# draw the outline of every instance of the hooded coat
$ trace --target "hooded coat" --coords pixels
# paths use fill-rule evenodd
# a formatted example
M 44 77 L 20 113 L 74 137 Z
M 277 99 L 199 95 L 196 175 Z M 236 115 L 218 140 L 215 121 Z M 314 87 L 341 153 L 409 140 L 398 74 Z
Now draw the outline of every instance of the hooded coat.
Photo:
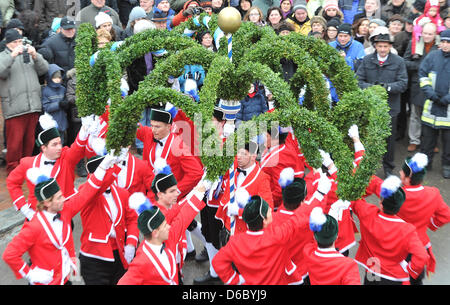
M 47 74 L 47 84 L 42 90 L 42 102 L 43 110 L 48 113 L 54 118 L 58 125 L 58 131 L 65 131 L 68 126 L 68 122 L 66 113 L 64 108 L 67 103 L 65 99 L 65 95 L 66 89 L 61 83 L 55 83 L 52 79 L 52 75 L 57 71 L 61 71 L 61 76 L 64 77 L 64 70 L 55 64 L 50 64 Z

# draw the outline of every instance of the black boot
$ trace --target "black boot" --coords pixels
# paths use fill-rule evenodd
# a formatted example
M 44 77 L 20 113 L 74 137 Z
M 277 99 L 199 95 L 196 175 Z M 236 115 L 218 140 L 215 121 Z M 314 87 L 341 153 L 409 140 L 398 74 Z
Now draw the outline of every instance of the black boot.
M 446 179 L 450 179 L 450 166 L 443 165 L 443 177 Z

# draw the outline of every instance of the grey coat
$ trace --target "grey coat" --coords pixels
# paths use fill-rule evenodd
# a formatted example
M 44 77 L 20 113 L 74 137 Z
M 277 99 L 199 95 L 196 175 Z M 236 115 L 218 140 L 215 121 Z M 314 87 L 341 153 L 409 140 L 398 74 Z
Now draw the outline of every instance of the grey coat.
M 27 64 L 23 63 L 23 56 L 19 55 L 15 58 L 10 57 L 11 51 L 7 48 L 2 52 L 0 52 L 0 92 L 3 115 L 5 119 L 8 119 L 29 113 L 42 112 L 41 95 L 41 88 L 38 77 L 44 75 L 48 70 L 48 64 L 41 54 L 37 53 L 37 57 L 35 61 L 30 57 L 30 63 Z
M 373 85 L 382 84 L 386 84 L 386 88 L 388 92 L 388 101 L 390 108 L 390 115 L 393 117 L 399 114 L 400 110 L 401 94 L 407 89 L 408 81 L 408 77 L 406 67 L 403 58 L 397 55 L 390 53 L 385 63 L 381 67 L 378 62 L 377 53 L 375 53 L 365 56 L 358 68 L 357 75 L 360 87 L 364 89 Z

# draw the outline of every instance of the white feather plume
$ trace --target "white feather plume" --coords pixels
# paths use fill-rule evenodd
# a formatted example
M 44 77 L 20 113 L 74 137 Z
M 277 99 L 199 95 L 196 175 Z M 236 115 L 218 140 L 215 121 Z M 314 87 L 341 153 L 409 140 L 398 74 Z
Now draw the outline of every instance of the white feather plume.
M 106 143 L 105 139 L 98 137 L 94 137 L 91 143 L 91 146 L 94 151 L 97 155 L 102 156 L 106 155 L 107 151 L 106 150 Z
M 389 198 L 392 194 L 396 192 L 401 185 L 401 181 L 400 178 L 394 175 L 392 175 L 387 178 L 384 181 L 381 186 L 381 191 L 380 193 L 381 197 L 385 198 Z
M 38 177 L 42 175 L 43 174 L 40 169 L 41 168 L 35 167 L 31 167 L 33 168 L 29 168 L 26 173 L 27 179 L 30 180 L 35 186 L 37 183 Z
M 428 156 L 425 154 L 421 153 L 417 153 L 411 158 L 411 162 L 415 162 L 418 168 L 421 169 L 425 168 L 428 164 Z
M 51 128 L 58 127 L 58 125 L 51 115 L 46 112 L 44 114 L 39 117 L 39 122 L 43 130 L 46 130 Z
M 281 187 L 284 188 L 290 184 L 294 179 L 294 169 L 290 167 L 286 168 L 285 168 L 281 171 L 279 180 L 278 181 Z
M 322 226 L 326 221 L 326 217 L 321 207 L 314 207 L 310 214 L 310 226 L 311 230 L 315 232 L 320 231 Z
M 246 205 L 249 201 L 251 197 L 247 190 L 244 188 L 238 188 L 235 193 L 235 196 L 236 202 L 240 208 L 242 208 L 246 206 Z
M 163 158 L 157 158 L 154 163 L 154 166 L 153 166 L 156 173 L 158 173 L 162 172 L 164 168 L 168 165 L 165 159 Z
M 137 211 L 142 204 L 146 202 L 147 198 L 142 192 L 136 192 L 129 196 L 129 207 Z

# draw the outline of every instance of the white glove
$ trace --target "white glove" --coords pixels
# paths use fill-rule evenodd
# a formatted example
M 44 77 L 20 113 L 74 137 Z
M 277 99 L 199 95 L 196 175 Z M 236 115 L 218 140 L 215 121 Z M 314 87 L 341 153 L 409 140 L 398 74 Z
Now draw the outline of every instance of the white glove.
M 127 161 L 128 159 L 128 150 L 130 149 L 126 148 L 121 148 L 121 151 L 118 157 L 118 162 Z
M 108 153 L 102 161 L 99 166 L 99 168 L 106 170 L 112 167 L 117 162 L 118 158 L 118 157 L 114 155 L 114 150 L 112 150 L 112 151 Z
M 333 162 L 333 161 L 330 156 L 330 154 L 323 151 L 324 150 L 319 149 L 319 151 L 322 157 L 322 163 L 325 167 L 329 167 Z
M 354 138 L 359 138 L 359 133 L 358 126 L 354 124 L 354 125 L 351 126 L 348 131 L 348 136 L 353 139 Z
M 34 267 L 36 268 L 31 269 L 25 277 L 28 281 L 29 283 L 33 285 L 37 283 L 48 285 L 53 279 L 54 270 L 49 271 L 38 267 Z
M 29 221 L 31 221 L 34 215 L 35 215 L 35 211 L 27 204 L 20 208 L 20 210 Z
M 328 177 L 327 178 L 326 174 L 321 174 L 321 176 L 318 181 L 318 186 L 317 190 L 321 193 L 323 194 L 327 194 L 330 190 L 332 185 L 332 183 Z
M 239 207 L 237 203 L 236 202 L 233 204 L 228 204 L 227 207 L 227 214 L 229 217 L 233 216 L 237 216 L 239 213 Z
M 126 245 L 124 249 L 124 257 L 126 261 L 127 261 L 129 265 L 133 259 L 135 255 L 135 247 L 131 245 Z
M 334 203 L 330 206 L 330 211 L 329 209 L 328 215 L 332 216 L 333 217 L 338 221 L 341 221 L 342 219 L 343 211 L 349 208 L 350 204 L 350 202 L 346 200 L 344 201 L 340 199 Z
M 100 120 L 98 116 L 95 116 L 92 123 L 89 126 L 88 133 L 92 135 L 98 136 L 98 134 L 100 130 Z
M 226 139 L 229 136 L 234 133 L 235 129 L 235 125 L 233 124 L 226 123 L 223 128 L 223 134 Z

